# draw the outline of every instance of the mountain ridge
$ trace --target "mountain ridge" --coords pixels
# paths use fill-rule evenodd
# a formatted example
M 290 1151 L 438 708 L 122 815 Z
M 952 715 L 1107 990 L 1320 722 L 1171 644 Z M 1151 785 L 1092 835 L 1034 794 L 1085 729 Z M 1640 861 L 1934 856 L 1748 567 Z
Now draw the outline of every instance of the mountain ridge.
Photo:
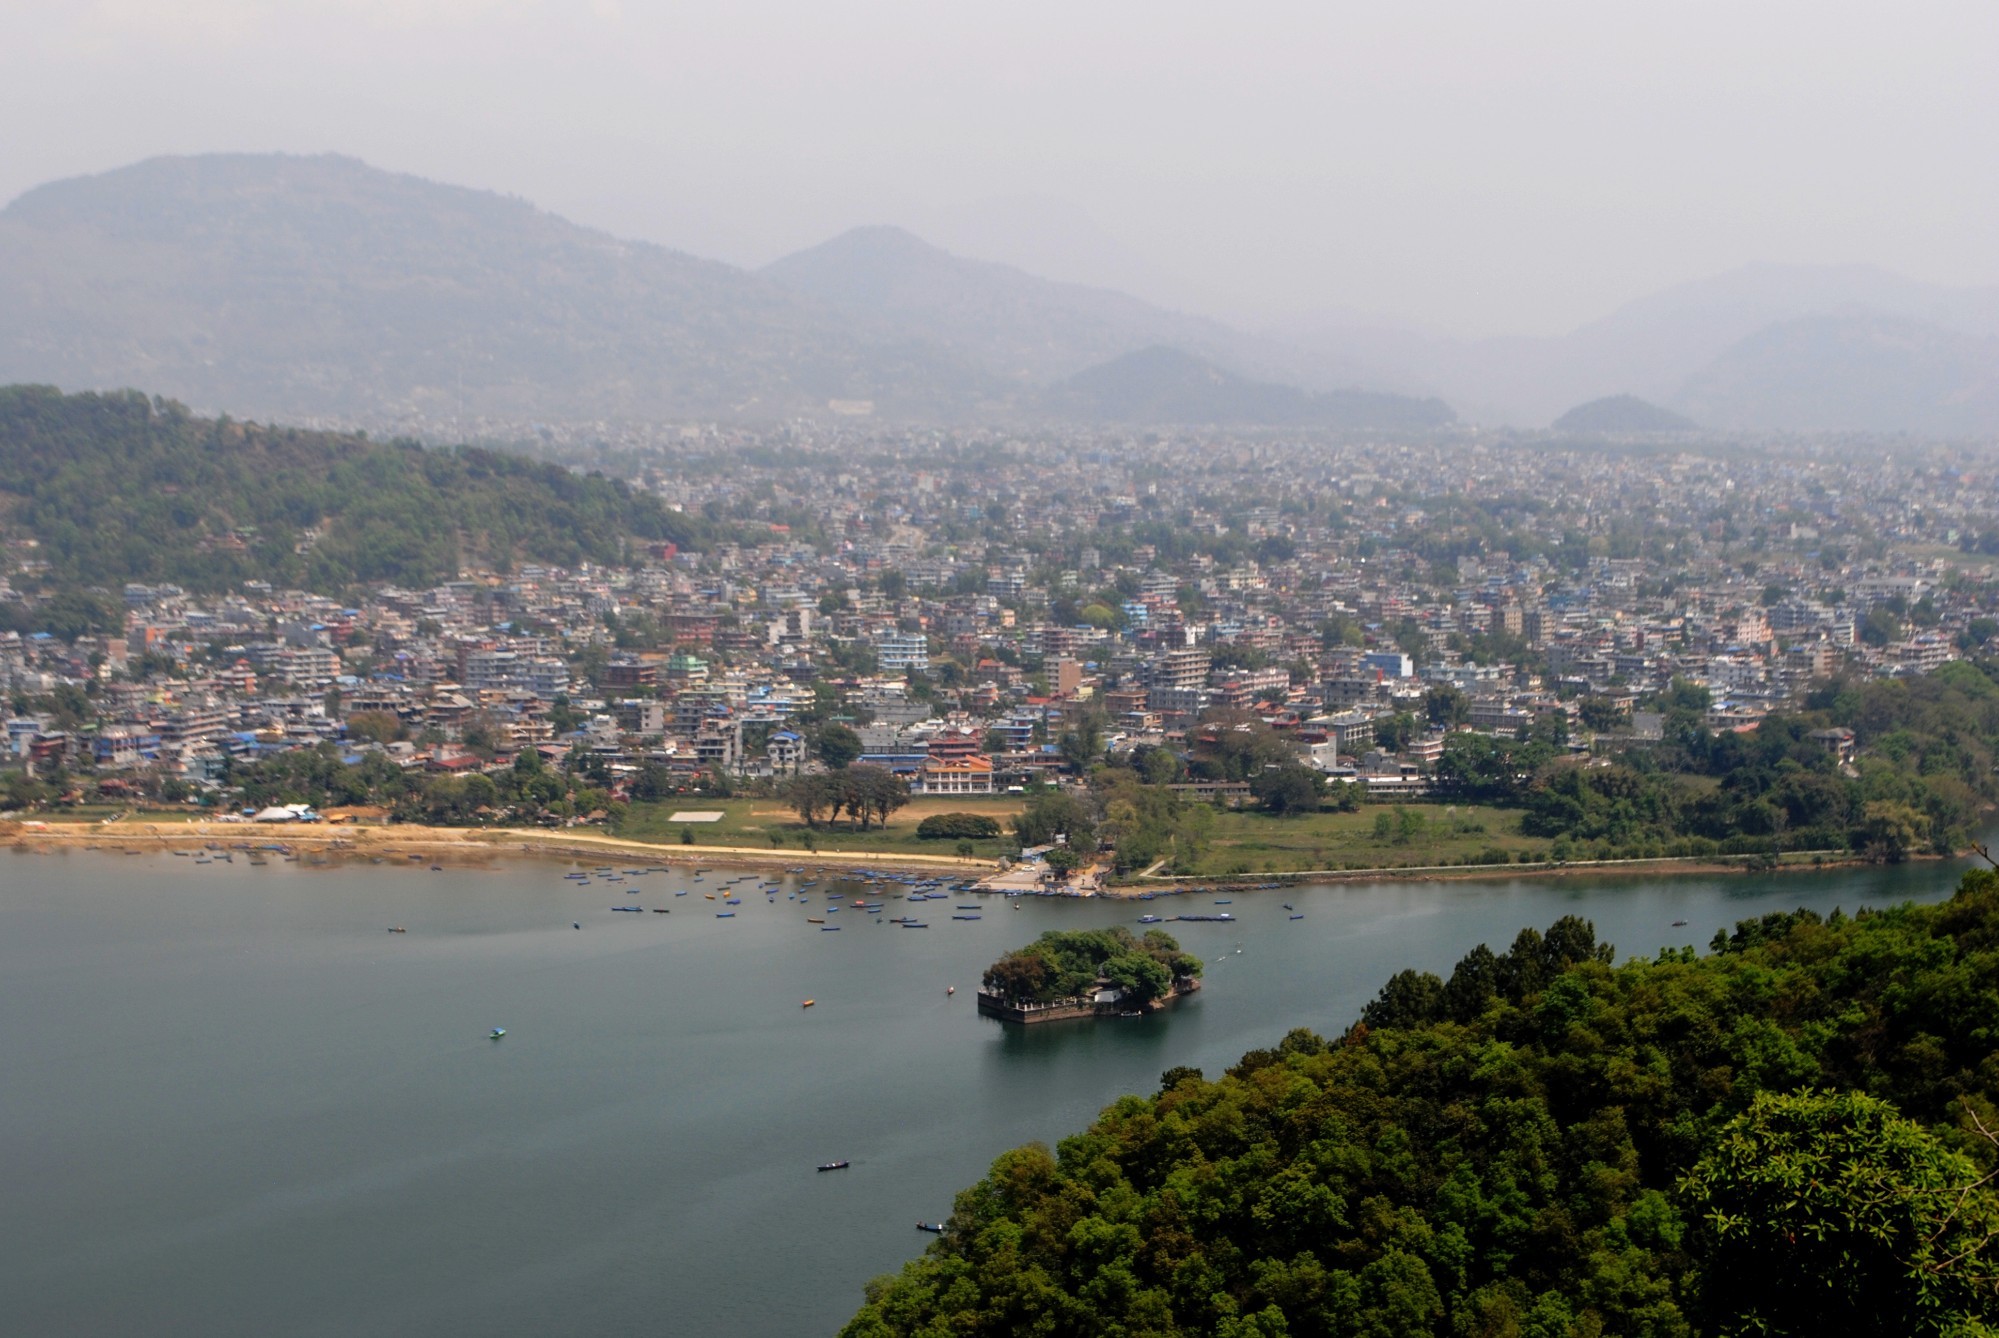
M 389 423 L 433 437 L 470 420 L 770 420 L 864 401 L 882 418 L 934 422 L 1044 420 L 1107 405 L 1296 416 L 1296 396 L 1336 394 L 1405 422 L 1433 418 L 1436 398 L 1474 422 L 1532 427 L 1592 400 L 1627 392 L 1725 430 L 1999 431 L 1999 408 L 1984 388 L 1999 374 L 1999 288 L 1943 288 L 1868 266 L 1753 265 L 1658 291 L 1559 337 L 1459 340 L 1350 319 L 1255 333 L 1100 287 L 1047 280 L 1001 262 L 965 259 L 887 225 L 852 230 L 752 271 L 577 225 L 521 199 L 379 170 L 341 155 L 218 154 L 160 158 L 30 189 L 0 211 L 0 382 L 51 382 L 74 389 L 136 386 L 208 409 L 271 418 Z M 1070 379 L 1161 345 L 1234 378 L 1292 392 L 1288 410 L 1267 394 L 1207 388 L 1184 403 Z M 1842 335 L 1776 327 L 1804 320 L 1857 322 Z
M 1039 278 L 1006 263 L 958 257 L 897 226 L 872 225 L 852 229 L 764 266 L 758 273 L 879 328 L 931 339 L 1021 384 L 1046 383 L 1143 347 L 1165 343 L 1226 362 L 1238 360 L 1245 337 L 1217 321 L 1161 308 L 1116 290 Z

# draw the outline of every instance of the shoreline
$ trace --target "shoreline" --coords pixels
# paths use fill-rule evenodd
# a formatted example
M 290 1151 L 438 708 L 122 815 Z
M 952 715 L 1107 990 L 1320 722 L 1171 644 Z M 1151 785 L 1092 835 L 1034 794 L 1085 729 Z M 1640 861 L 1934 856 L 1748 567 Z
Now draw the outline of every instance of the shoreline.
M 404 824 L 272 824 L 126 819 L 107 822 L 0 821 L 0 842 L 19 850 L 93 849 L 106 853 L 155 853 L 176 848 L 281 846 L 293 852 L 364 858 L 410 855 L 463 864 L 522 857 L 564 860 L 643 854 L 654 864 L 746 868 L 809 866 L 891 869 L 901 872 L 988 874 L 994 870 L 990 861 L 885 851 L 838 851 L 653 843 L 605 834 L 531 828 L 459 828 Z
M 197 820 L 134 819 L 103 821 L 0 820 L 0 842 L 19 850 L 89 849 L 133 854 L 209 846 L 272 846 L 343 858 L 416 857 L 459 864 L 523 857 L 566 860 L 641 854 L 657 865 L 769 869 L 805 865 L 828 869 L 844 867 L 977 876 L 982 883 L 1000 874 L 990 860 L 883 850 L 849 851 L 653 843 L 603 833 L 531 828 L 461 828 L 403 824 L 255 824 Z M 1484 881 L 1618 874 L 1688 877 L 1725 874 L 1818 872 L 1870 863 L 1848 851 L 1799 852 L 1771 867 L 1751 867 L 1757 856 L 1683 857 L 1477 865 L 1390 866 L 1362 869 L 1322 869 L 1205 876 L 1137 875 L 1133 881 L 1051 893 L 1081 899 L 1141 900 L 1184 890 L 1277 890 L 1306 883 Z M 1052 895 L 1024 887 L 988 886 L 979 890 L 1013 895 Z M 1963 856 L 1916 855 L 1907 862 L 1940 861 Z
M 1753 867 L 1754 855 L 1699 857 L 1673 856 L 1616 860 L 1546 861 L 1523 864 L 1396 866 L 1279 871 L 1217 876 L 1134 875 L 1157 885 L 1157 889 L 1136 881 L 1107 886 L 1099 895 L 1132 899 L 1163 895 L 1166 888 L 1218 889 L 1242 891 L 1280 888 L 1304 883 L 1379 882 L 1491 881 L 1625 873 L 1674 877 L 1753 873 L 1776 874 L 1821 872 L 1841 868 L 1863 867 L 1873 863 L 1848 851 L 1789 852 L 1804 858 L 1787 858 L 1770 867 Z M 1910 855 L 1905 864 L 1964 858 L 1962 853 L 1948 856 Z M 1825 856 L 1817 862 L 1810 860 L 1813 855 Z

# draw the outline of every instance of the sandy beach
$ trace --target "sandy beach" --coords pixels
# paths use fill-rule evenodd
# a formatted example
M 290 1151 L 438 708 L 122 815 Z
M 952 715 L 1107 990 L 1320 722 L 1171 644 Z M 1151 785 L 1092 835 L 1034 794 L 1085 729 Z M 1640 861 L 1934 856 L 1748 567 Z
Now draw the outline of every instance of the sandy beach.
M 779 850 L 763 848 L 642 842 L 586 830 L 522 828 L 447 828 L 411 824 L 329 823 L 252 824 L 193 819 L 184 821 L 131 819 L 91 822 L 28 820 L 0 820 L 0 842 L 21 849 L 86 849 L 137 854 L 179 849 L 281 846 L 294 853 L 311 852 L 331 858 L 380 859 L 419 856 L 436 863 L 477 863 L 500 857 L 595 858 L 644 856 L 649 863 L 711 867 L 857 867 L 985 875 L 995 871 L 991 861 L 906 853 Z

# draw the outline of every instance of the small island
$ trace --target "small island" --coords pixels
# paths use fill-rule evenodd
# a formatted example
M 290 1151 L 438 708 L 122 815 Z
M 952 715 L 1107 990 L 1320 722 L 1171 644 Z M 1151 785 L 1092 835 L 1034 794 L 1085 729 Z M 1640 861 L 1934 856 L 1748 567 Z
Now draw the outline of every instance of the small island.
M 985 971 L 977 1001 L 979 1013 L 1017 1024 L 1109 1016 L 1138 1016 L 1161 1008 L 1199 989 L 1203 964 L 1163 931 L 1149 930 L 1141 938 L 1116 926 L 1102 930 L 1046 931 L 1032 944 L 1006 954 Z

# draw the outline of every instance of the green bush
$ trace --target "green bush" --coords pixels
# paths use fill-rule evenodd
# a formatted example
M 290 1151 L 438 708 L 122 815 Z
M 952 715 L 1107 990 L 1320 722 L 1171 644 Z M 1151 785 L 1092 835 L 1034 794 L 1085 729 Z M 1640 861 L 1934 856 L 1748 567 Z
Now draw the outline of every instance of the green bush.
M 1001 833 L 1000 825 L 995 819 L 981 814 L 962 812 L 947 812 L 922 818 L 916 829 L 916 836 L 925 840 L 997 838 Z

